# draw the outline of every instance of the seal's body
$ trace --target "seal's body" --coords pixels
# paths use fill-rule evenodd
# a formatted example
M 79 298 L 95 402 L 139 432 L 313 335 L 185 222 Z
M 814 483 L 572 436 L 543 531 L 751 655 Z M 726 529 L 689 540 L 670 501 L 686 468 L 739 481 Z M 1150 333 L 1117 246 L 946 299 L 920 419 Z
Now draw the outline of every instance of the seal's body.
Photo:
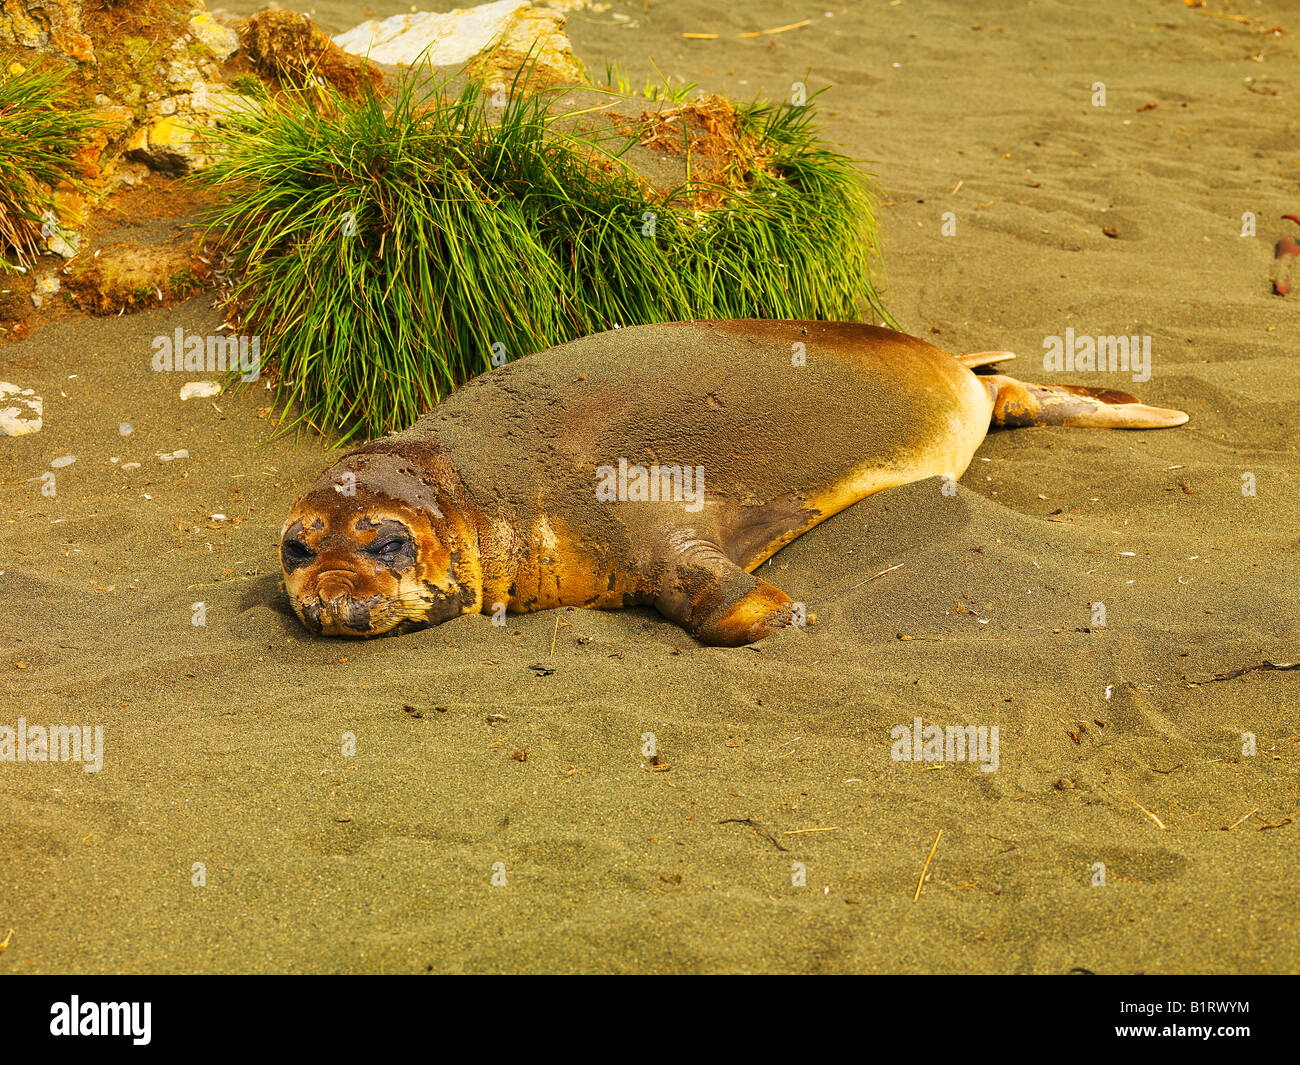
M 791 621 L 791 600 L 751 571 L 802 532 L 874 491 L 936 475 L 961 476 L 991 425 L 1053 424 L 1147 428 L 1182 424 L 1186 414 L 1144 406 L 1124 392 L 1026 384 L 972 369 L 1011 357 L 1004 352 L 958 358 L 916 338 L 861 324 L 758 320 L 679 323 L 618 329 L 540 352 L 474 379 L 406 431 L 369 443 L 332 465 L 294 507 L 282 533 L 281 559 L 294 609 L 310 629 L 328 635 L 374 635 L 435 624 L 463 612 L 650 604 L 707 643 L 735 645 L 758 640 Z

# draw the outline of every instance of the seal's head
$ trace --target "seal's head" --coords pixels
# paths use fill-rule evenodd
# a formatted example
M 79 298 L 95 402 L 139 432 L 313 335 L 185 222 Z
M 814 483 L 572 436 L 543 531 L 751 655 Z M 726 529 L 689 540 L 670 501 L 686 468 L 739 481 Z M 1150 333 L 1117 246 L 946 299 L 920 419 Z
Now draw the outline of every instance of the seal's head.
M 280 554 L 285 586 L 295 611 L 305 626 L 318 635 L 366 637 L 423 628 L 481 608 L 481 585 L 475 529 L 458 503 L 457 481 L 436 447 L 424 445 L 400 447 L 381 440 L 366 446 L 327 469 L 309 491 L 295 503 L 281 533 Z

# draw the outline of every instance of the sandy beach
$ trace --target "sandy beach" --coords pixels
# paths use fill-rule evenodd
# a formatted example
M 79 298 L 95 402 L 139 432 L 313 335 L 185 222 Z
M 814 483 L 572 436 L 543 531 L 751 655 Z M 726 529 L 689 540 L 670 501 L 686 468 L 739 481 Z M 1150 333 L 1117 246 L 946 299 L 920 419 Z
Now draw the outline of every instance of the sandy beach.
M 934 479 L 874 495 L 822 524 L 774 556 L 763 574 L 816 613 L 816 623 L 741 649 L 706 648 L 650 610 L 465 617 L 424 632 L 366 642 L 315 639 L 300 626 L 280 591 L 276 547 L 287 508 L 329 459 L 328 442 L 311 433 L 275 437 L 263 383 L 181 402 L 185 374 L 153 372 L 154 337 L 214 332 L 223 319 L 209 291 L 175 307 L 101 319 L 69 311 L 0 349 L 0 375 L 44 396 L 44 430 L 0 441 L 0 723 L 102 727 L 102 764 L 0 761 L 0 941 L 0 973 L 366 972 L 941 973 L 1239 973 L 1300 971 L 1300 671 L 1283 668 L 1300 660 L 1299 295 L 1273 295 L 1274 245 L 1300 209 L 1300 151 L 1294 139 L 1300 16 L 1285 4 L 1170 0 L 799 3 L 617 0 L 607 11 L 573 10 L 566 30 L 589 71 L 617 61 L 636 84 L 661 71 L 739 100 L 817 88 L 825 134 L 880 180 L 888 306 L 905 330 L 953 352 L 1011 349 L 1019 378 L 1124 389 L 1191 414 L 1186 427 L 1142 434 L 1053 428 L 992 432 L 952 497 Z M 1044 369 L 1044 341 L 1066 335 L 1150 337 L 1150 375 Z M 926 725 L 998 728 L 997 765 L 899 760 L 894 737 Z M 307 12 L 332 33 L 410 5 L 330 0 Z M 735 35 L 807 20 L 811 25 L 750 39 Z

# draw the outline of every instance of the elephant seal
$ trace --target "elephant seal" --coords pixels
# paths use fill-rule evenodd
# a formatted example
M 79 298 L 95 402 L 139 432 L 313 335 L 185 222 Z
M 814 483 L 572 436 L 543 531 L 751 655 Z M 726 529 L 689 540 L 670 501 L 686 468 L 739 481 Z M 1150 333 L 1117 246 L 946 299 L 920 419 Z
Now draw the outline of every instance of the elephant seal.
M 792 621 L 791 598 L 751 571 L 799 535 L 872 492 L 937 475 L 961 476 L 992 424 L 1154 428 L 1183 424 L 1187 414 L 1142 405 L 1133 395 L 1104 389 L 1026 384 L 994 372 L 975 373 L 1013 356 L 1002 351 L 957 357 L 917 338 L 864 324 L 773 320 L 711 320 L 620 328 L 529 355 L 467 383 L 409 429 L 363 445 L 331 465 L 293 507 L 282 531 L 280 550 L 285 586 L 299 619 L 317 635 L 372 636 L 430 626 L 464 613 L 538 610 L 566 605 L 599 608 L 649 604 L 707 644 L 735 646 L 757 641 Z

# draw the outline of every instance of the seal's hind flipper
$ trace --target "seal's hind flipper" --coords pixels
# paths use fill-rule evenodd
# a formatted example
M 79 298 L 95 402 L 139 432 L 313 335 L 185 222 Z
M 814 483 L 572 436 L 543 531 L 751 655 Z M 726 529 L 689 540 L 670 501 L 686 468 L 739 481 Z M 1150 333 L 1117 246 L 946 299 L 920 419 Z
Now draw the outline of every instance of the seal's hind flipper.
M 684 627 L 703 643 L 718 646 L 741 646 L 755 642 L 792 623 L 792 602 L 787 595 L 771 584 L 746 572 L 725 556 L 715 544 L 695 541 L 672 552 L 667 569 L 663 590 L 653 603 L 661 614 Z
M 970 369 L 993 365 L 1016 358 L 1014 352 L 1004 351 L 984 351 L 955 356 L 958 362 Z
M 979 377 L 993 399 L 992 425 L 1004 427 L 1016 427 L 1058 425 L 1073 427 L 1117 429 L 1149 429 L 1175 427 L 1188 422 L 1186 412 L 1144 405 L 1136 396 L 1126 392 L 1081 386 L 1030 384 L 1002 375 L 995 374 Z

